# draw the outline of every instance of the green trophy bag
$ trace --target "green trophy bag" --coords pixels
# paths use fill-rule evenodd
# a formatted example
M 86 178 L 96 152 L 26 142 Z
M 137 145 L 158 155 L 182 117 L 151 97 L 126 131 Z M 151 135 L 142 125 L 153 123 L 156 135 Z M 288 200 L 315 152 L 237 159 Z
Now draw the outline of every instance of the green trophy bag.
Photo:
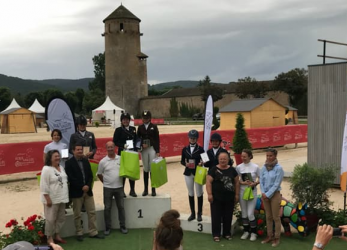
M 201 185 L 205 185 L 206 183 L 206 179 L 208 168 L 203 167 L 198 165 L 196 168 L 196 172 L 194 178 L 194 182 L 195 182 Z
M 167 173 L 166 161 L 164 158 L 160 157 L 158 157 L 153 160 L 151 164 L 151 187 L 156 188 L 157 188 L 163 185 L 168 182 Z
M 132 180 L 139 180 L 140 178 L 140 169 L 139 156 L 138 152 L 128 150 L 121 152 L 121 160 L 119 174 L 122 177 L 128 178 Z

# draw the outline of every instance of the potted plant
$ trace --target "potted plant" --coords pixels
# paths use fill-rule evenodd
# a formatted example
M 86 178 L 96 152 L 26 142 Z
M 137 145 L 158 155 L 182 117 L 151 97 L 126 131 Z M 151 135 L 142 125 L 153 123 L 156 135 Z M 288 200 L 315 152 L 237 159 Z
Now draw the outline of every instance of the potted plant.
M 292 191 L 292 196 L 297 204 L 301 203 L 307 207 L 306 211 L 307 223 L 309 230 L 315 230 L 317 226 L 319 219 L 323 218 L 325 213 L 331 211 L 330 208 L 331 203 L 329 199 L 328 189 L 332 186 L 335 178 L 336 168 L 331 166 L 323 166 L 319 168 L 312 166 L 306 163 L 295 166 L 292 177 L 290 179 L 290 188 Z
M 244 118 L 242 114 L 238 113 L 237 115 L 235 129 L 236 127 L 236 130 L 233 139 L 233 144 L 232 148 L 234 152 L 234 155 L 236 162 L 237 165 L 242 164 L 241 155 L 243 149 L 251 149 L 251 143 L 249 142 L 247 134 L 244 128 Z

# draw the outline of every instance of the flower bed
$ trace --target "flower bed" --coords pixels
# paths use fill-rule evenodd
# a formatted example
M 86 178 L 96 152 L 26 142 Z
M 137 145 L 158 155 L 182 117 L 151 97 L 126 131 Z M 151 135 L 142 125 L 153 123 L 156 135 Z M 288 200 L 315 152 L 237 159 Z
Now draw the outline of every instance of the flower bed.
M 33 215 L 24 220 L 22 217 L 23 225 L 20 225 L 16 219 L 12 219 L 6 224 L 6 228 L 7 228 L 11 231 L 8 233 L 0 232 L 0 247 L 1 249 L 10 244 L 14 243 L 18 241 L 26 241 L 31 243 L 34 245 L 39 245 L 45 241 L 44 229 L 45 221 L 40 215 Z

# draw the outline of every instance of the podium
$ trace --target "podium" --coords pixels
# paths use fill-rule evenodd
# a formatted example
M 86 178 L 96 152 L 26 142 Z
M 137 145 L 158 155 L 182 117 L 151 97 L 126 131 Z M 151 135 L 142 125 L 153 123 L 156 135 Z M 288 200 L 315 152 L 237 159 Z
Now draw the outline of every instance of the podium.
M 142 197 L 128 197 L 124 199 L 124 203 L 126 220 L 126 227 L 130 229 L 133 228 L 155 228 L 160 218 L 164 212 L 171 209 L 171 199 L 170 195 L 166 194 L 159 194 L 154 197 L 150 196 Z M 67 211 L 65 223 L 61 231 L 61 237 L 68 237 L 76 235 L 75 231 L 74 218 L 72 209 L 68 209 Z M 104 205 L 96 205 L 96 211 L 97 225 L 98 231 L 105 231 L 104 214 Z M 112 229 L 119 229 L 118 212 L 117 207 L 115 201 L 113 200 L 111 213 L 112 223 Z M 88 234 L 88 217 L 86 212 L 83 212 L 81 216 L 83 223 L 83 227 L 84 233 Z

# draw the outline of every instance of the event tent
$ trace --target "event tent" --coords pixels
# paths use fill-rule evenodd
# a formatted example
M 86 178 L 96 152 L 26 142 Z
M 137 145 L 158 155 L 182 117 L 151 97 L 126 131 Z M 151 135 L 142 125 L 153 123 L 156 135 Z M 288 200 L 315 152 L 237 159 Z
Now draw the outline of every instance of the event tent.
M 124 109 L 121 108 L 117 106 L 112 102 L 108 96 L 107 96 L 105 101 L 101 106 L 97 108 L 92 111 L 92 116 L 93 122 L 97 122 L 95 121 L 101 122 L 102 118 L 105 118 L 105 122 L 110 123 L 112 123 L 113 127 L 119 127 L 120 125 L 120 117 L 123 110 L 124 113 Z
M 14 97 L 12 101 L 10 104 L 6 109 L 1 112 L 3 112 L 16 108 L 22 108 L 20 106 L 15 99 Z
M 45 108 L 39 103 L 37 99 L 35 99 L 35 100 L 31 106 L 30 105 L 29 110 L 35 113 L 40 114 L 44 114 L 45 112 Z
M 31 106 L 30 105 L 29 110 L 36 114 L 36 125 L 42 127 L 43 127 L 43 123 L 45 122 L 45 108 L 41 105 L 37 99 L 35 99 L 35 100 Z

